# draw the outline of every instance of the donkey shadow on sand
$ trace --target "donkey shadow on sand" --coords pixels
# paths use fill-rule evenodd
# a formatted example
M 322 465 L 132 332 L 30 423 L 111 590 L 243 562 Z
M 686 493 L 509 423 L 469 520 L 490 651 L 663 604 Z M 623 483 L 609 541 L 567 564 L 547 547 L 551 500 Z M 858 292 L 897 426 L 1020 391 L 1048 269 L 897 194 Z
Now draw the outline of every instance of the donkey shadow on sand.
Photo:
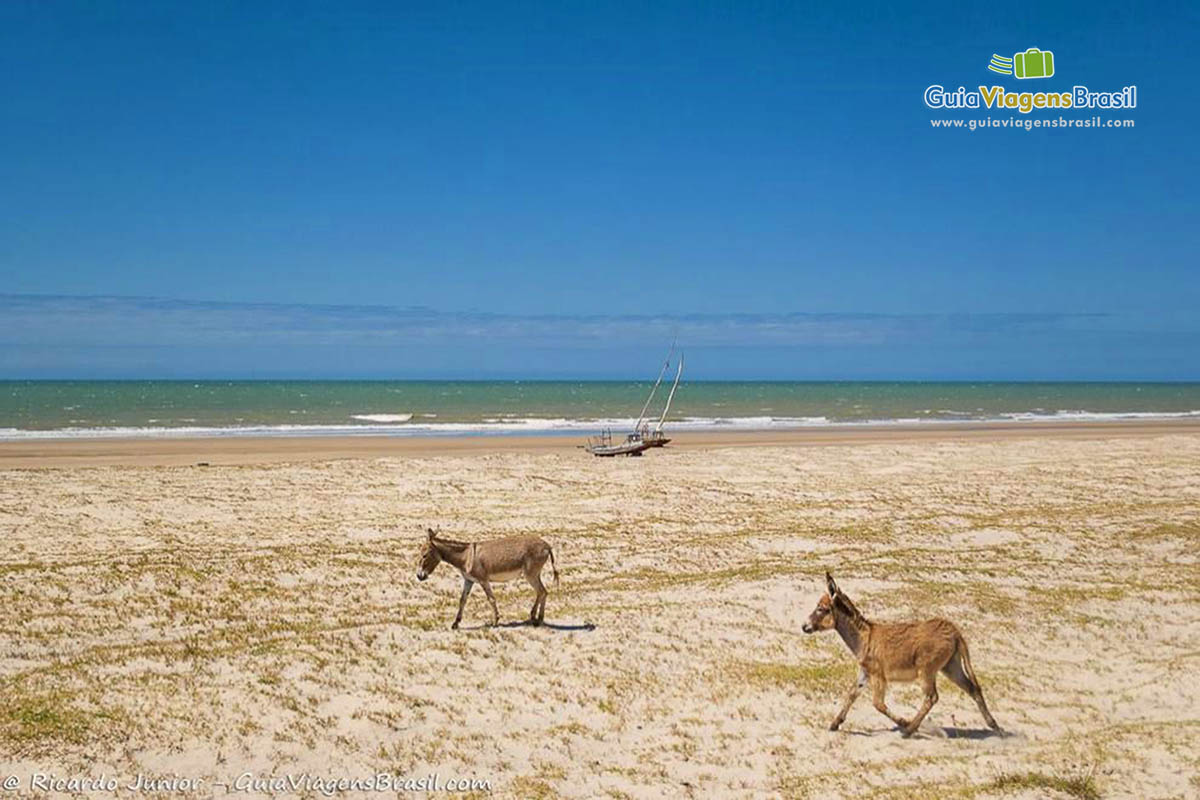
M 470 543 L 444 538 L 432 529 L 427 529 L 427 542 L 421 557 L 417 578 L 422 582 L 444 561 L 459 570 L 464 582 L 456 616 L 450 629 L 457 629 L 461 623 L 465 604 L 474 585 L 478 583 L 485 593 L 493 611 L 491 625 L 478 627 L 502 627 L 543 626 L 549 629 L 566 631 L 593 630 L 595 626 L 589 623 L 567 625 L 544 623 L 545 605 L 548 592 L 541 578 L 542 569 L 549 560 L 555 585 L 560 582 L 551 546 L 542 539 L 532 536 L 514 536 L 483 542 Z M 501 624 L 492 584 L 518 579 L 523 577 L 536 592 L 528 620 Z
M 935 726 L 925 723 L 910 736 L 917 738 L 942 739 L 957 739 L 973 741 L 992 739 L 1024 738 L 1021 734 L 1008 729 L 972 728 L 953 725 L 947 726 Z M 860 736 L 868 738 L 888 734 L 893 734 L 898 731 L 903 734 L 904 729 L 897 725 L 888 727 L 860 730 L 843 730 L 844 735 Z
M 494 626 L 483 624 L 462 628 L 466 630 L 481 630 L 492 627 L 503 628 L 515 628 L 535 626 L 550 630 L 570 632 L 575 631 L 592 631 L 596 629 L 596 625 L 589 622 L 574 624 L 565 624 L 546 622 L 542 621 L 535 623 L 530 620 L 523 620 L 519 621 L 503 622 Z

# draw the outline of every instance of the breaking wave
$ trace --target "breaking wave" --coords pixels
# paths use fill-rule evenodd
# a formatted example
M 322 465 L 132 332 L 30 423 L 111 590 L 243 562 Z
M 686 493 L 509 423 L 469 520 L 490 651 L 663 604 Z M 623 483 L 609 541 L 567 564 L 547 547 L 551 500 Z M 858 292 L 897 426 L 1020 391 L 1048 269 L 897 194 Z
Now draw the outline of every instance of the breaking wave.
M 70 427 L 47 430 L 0 428 L 0 440 L 25 440 L 99 438 L 140 438 L 274 436 L 416 436 L 574 434 L 596 433 L 608 429 L 617 432 L 631 430 L 637 420 L 630 418 L 579 419 L 534 417 L 490 417 L 476 422 L 434 422 L 433 415 L 423 414 L 421 422 L 412 422 L 413 414 L 357 414 L 350 417 L 359 423 L 204 426 Z M 1003 422 L 1031 423 L 1044 422 L 1102 422 L 1107 421 L 1200 418 L 1200 410 L 1176 412 L 1092 412 L 1084 410 L 1061 410 L 1053 412 L 1016 412 L 968 416 L 963 412 L 948 412 L 918 417 L 868 419 L 842 419 L 823 416 L 790 417 L 786 416 L 690 417 L 668 421 L 667 431 L 746 431 L 814 428 L 838 426 L 934 425 Z

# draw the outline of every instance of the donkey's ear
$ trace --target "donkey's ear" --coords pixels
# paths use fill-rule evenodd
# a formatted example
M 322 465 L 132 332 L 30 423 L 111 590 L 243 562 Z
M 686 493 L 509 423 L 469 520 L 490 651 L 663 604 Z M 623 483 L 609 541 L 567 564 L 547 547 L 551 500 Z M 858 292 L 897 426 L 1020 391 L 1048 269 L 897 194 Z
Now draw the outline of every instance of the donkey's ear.
M 428 538 L 431 542 L 435 538 L 436 532 L 431 528 L 427 528 L 427 532 Z
M 827 570 L 826 575 L 827 587 L 830 597 L 837 595 L 840 591 L 836 583 L 829 572 Z

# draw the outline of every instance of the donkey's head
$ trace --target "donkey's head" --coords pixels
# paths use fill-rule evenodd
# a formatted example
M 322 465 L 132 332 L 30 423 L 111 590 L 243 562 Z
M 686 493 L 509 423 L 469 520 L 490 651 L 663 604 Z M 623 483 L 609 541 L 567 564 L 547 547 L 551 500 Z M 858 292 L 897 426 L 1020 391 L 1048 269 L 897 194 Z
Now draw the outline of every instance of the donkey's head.
M 827 585 L 827 593 L 822 596 L 802 627 L 802 631 L 807 634 L 833 629 L 835 624 L 834 615 L 834 601 L 845 598 L 831 576 L 827 571 L 826 575 Z
M 421 557 L 420 564 L 417 574 L 417 579 L 422 582 L 433 572 L 441 561 L 441 556 L 434 544 L 436 533 L 432 528 L 427 529 L 427 538 L 423 552 Z

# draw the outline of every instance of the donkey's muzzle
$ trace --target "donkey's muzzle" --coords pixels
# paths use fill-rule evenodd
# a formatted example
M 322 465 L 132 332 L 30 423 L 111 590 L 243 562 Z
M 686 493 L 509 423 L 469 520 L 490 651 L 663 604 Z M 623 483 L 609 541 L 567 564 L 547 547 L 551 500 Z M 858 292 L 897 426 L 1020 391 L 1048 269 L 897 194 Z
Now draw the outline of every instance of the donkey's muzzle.
M 419 571 L 416 576 L 419 581 L 425 581 L 428 576 L 424 571 Z
M 802 631 L 806 634 L 810 634 L 815 631 L 814 627 L 809 623 L 805 622 L 802 626 Z

